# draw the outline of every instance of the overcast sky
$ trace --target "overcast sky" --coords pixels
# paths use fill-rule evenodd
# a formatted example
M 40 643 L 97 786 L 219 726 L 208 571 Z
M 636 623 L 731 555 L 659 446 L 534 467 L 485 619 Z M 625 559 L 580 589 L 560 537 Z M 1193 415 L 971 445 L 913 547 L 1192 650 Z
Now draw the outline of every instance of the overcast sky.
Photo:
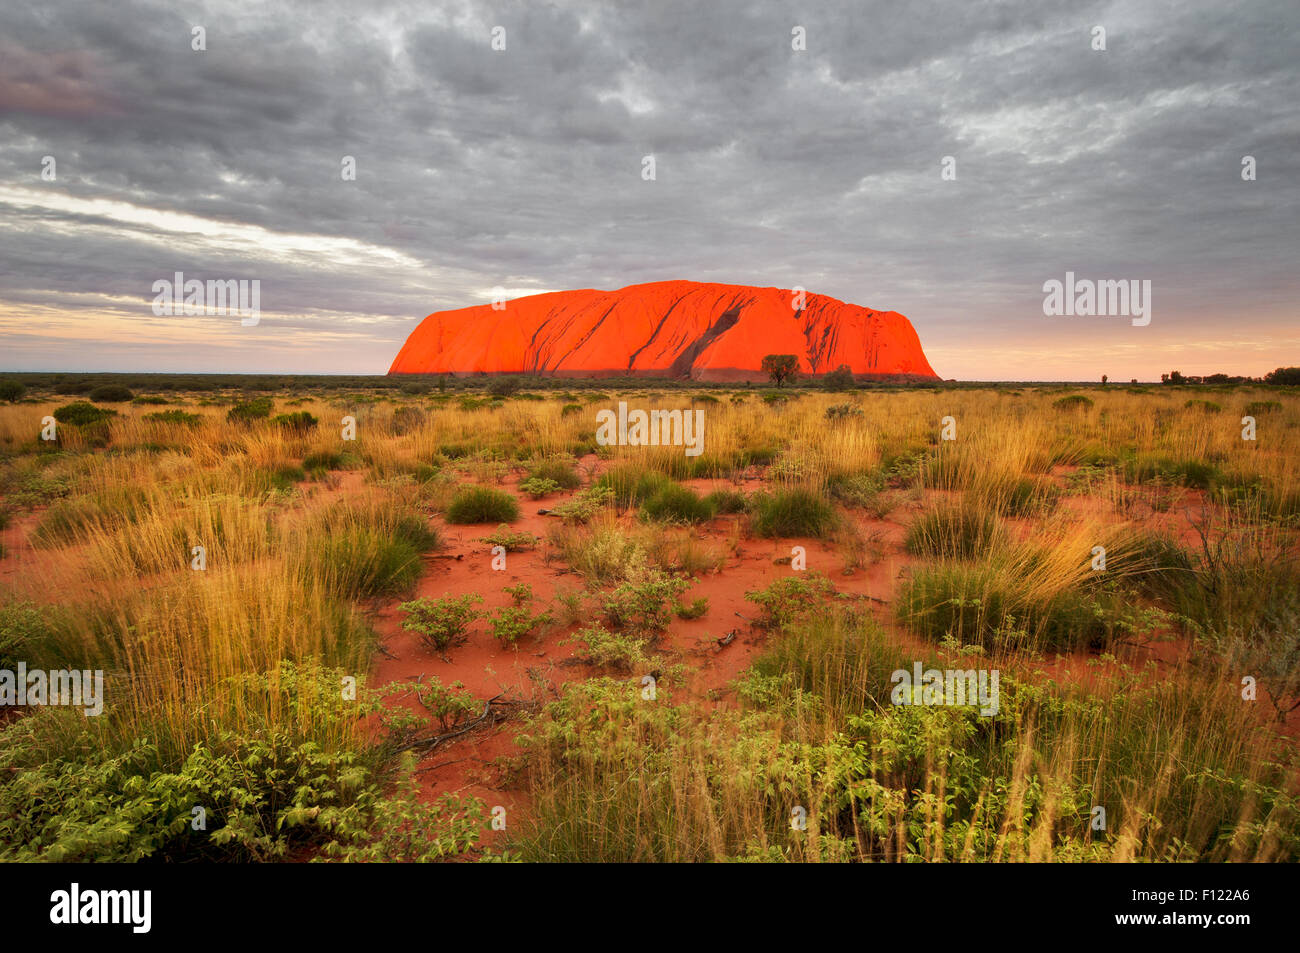
M 408 333 L 428 312 L 486 302 L 495 286 L 516 294 L 681 278 L 806 289 L 910 317 L 938 374 L 961 379 L 1153 379 L 1163 371 L 1260 373 L 1300 359 L 1300 4 L 1293 0 L 841 2 L 446 3 L 6 2 L 0 20 L 0 369 L 384 373 Z M 1069 271 L 1081 278 L 1151 280 L 1152 323 L 1138 328 L 1126 317 L 1044 317 L 1042 284 Z M 247 328 L 236 316 L 154 316 L 152 284 L 177 272 L 199 279 L 261 279 L 261 323 Z M 1257 180 L 1243 181 L 1242 158 L 1255 156 Z M 340 174 L 347 155 L 356 157 L 355 182 Z M 956 180 L 941 177 L 944 156 L 954 157 Z M 655 180 L 642 178 L 645 155 L 654 155 Z M 504 27 L 505 50 L 491 48 L 495 26 Z M 796 26 L 806 34 L 806 50 L 791 49 Z M 195 26 L 205 30 L 206 50 L 193 50 Z M 1105 28 L 1105 51 L 1094 50 L 1096 26 Z

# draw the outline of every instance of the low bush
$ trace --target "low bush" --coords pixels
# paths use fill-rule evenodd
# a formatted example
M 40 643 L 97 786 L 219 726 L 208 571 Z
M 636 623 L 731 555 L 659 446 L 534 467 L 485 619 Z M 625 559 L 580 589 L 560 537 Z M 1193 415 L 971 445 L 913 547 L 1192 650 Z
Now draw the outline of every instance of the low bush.
M 88 396 L 91 401 L 102 403 L 121 403 L 133 401 L 135 395 L 131 390 L 123 385 L 117 384 L 104 384 L 93 388 L 89 391 Z
M 444 597 L 437 599 L 421 598 L 400 604 L 397 609 L 408 614 L 401 624 L 404 629 L 415 633 L 426 647 L 443 654 L 448 648 L 466 642 L 469 626 L 484 614 L 476 605 L 482 603 L 482 597 L 474 593 L 455 597 Z
M 108 419 L 116 415 L 116 411 L 108 408 L 100 408 L 88 402 L 78 401 L 61 407 L 55 410 L 53 415 L 58 423 L 67 424 L 82 427 L 92 425 Z
M 778 579 L 765 589 L 746 591 L 745 598 L 757 605 L 763 611 L 758 624 L 773 630 L 785 630 L 813 613 L 825 611 L 826 600 L 834 591 L 830 582 L 823 576 L 813 571 L 804 575 L 792 576 Z
M 293 413 L 278 415 L 272 419 L 273 423 L 285 430 L 298 434 L 304 434 L 316 428 L 318 424 L 318 419 L 307 411 L 299 411 Z
M 227 413 L 227 420 L 232 423 L 249 423 L 254 421 L 268 419 L 274 406 L 272 397 L 264 396 L 246 402 L 238 403 L 229 409 Z
M 199 426 L 203 420 L 203 415 L 191 413 L 178 409 L 173 409 L 167 411 L 150 413 L 145 415 L 145 419 L 161 423 L 189 427 Z

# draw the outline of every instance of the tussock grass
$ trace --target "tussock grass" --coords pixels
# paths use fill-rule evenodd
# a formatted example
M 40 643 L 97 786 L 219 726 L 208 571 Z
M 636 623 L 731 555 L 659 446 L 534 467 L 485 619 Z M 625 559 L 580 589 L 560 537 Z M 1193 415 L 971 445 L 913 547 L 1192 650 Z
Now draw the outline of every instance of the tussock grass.
M 458 524 L 511 523 L 519 518 L 519 508 L 516 499 L 507 492 L 484 486 L 473 486 L 458 491 L 449 504 L 445 515 L 448 522 Z
M 832 534 L 840 522 L 832 504 L 814 491 L 800 488 L 791 488 L 756 494 L 748 500 L 754 534 L 764 537 L 803 537 L 826 538 Z

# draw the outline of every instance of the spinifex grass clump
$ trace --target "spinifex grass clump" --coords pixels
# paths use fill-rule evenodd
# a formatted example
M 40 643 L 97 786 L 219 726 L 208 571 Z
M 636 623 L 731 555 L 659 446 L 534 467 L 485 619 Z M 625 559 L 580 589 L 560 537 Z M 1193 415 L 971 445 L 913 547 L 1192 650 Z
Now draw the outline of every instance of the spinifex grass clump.
M 763 537 L 802 537 L 827 538 L 840 523 L 831 503 L 814 491 L 800 488 L 790 488 L 758 493 L 750 498 L 749 505 L 753 530 L 756 535 Z
M 950 640 L 992 648 L 1052 651 L 1102 647 L 1134 625 L 1132 599 L 1136 591 L 1130 577 L 1137 565 L 1127 558 L 1132 546 L 1131 534 L 1088 523 L 1063 525 L 1029 543 L 995 545 L 987 552 L 955 553 L 959 546 L 951 536 L 935 545 L 949 550 L 942 560 L 913 567 L 896 598 L 896 612 L 899 622 L 934 641 Z M 1097 571 L 1095 545 L 1107 552 L 1108 569 Z
M 670 482 L 657 490 L 641 502 L 640 511 L 645 518 L 656 521 L 687 524 L 703 522 L 713 518 L 717 513 L 710 498 L 702 498 L 694 491 L 680 484 Z
M 610 469 L 597 480 L 595 487 L 608 487 L 612 492 L 614 501 L 619 507 L 638 506 L 673 485 L 671 478 L 656 470 L 649 470 L 631 465 L 622 465 Z
M 941 505 L 922 514 L 909 526 L 905 543 L 906 551 L 915 556 L 961 559 L 986 558 L 992 549 L 1005 541 L 1005 534 L 997 517 L 991 512 L 969 501 L 961 503 Z
M 509 523 L 519 519 L 519 508 L 516 500 L 510 493 L 487 486 L 473 486 L 460 490 L 452 500 L 445 515 L 448 522 L 455 524 Z
M 425 520 L 395 503 L 380 497 L 359 505 L 339 504 L 322 512 L 302 532 L 293 537 L 302 550 L 308 570 L 346 598 L 359 598 L 404 592 L 412 587 L 421 570 L 421 554 L 441 545 L 438 535 Z

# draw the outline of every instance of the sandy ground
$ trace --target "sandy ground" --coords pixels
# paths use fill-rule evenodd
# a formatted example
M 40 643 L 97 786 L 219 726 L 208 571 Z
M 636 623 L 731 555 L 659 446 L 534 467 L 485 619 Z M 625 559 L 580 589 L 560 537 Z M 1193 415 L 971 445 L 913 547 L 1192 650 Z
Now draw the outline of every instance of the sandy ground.
M 480 701 L 498 696 L 537 703 L 553 698 L 560 684 L 601 673 L 575 659 L 579 646 L 560 644 L 580 626 L 559 627 L 506 648 L 493 637 L 484 618 L 473 624 L 466 643 L 452 648 L 445 659 L 420 644 L 416 636 L 402 628 L 398 603 L 410 598 L 478 593 L 489 612 L 512 603 L 502 588 L 528 582 L 535 596 L 534 612 L 550 606 L 557 592 L 583 590 L 585 581 L 561 562 L 545 539 L 558 520 L 539 513 L 573 494 L 559 494 L 536 502 L 517 490 L 518 473 L 502 484 L 519 498 L 522 517 L 510 527 L 542 538 L 537 547 L 509 554 L 504 572 L 491 569 L 491 546 L 483 540 L 496 526 L 448 526 L 439 518 L 430 518 L 445 541 L 440 551 L 426 555 L 415 594 L 374 603 L 370 612 L 382 649 L 375 655 L 371 684 L 410 683 L 413 690 L 390 699 L 423 715 L 414 690 L 420 679 L 436 676 L 445 686 L 458 681 Z M 892 618 L 895 589 L 913 561 L 902 549 L 908 521 L 935 493 L 896 508 L 886 519 L 874 519 L 859 511 L 847 511 L 866 543 L 864 564 L 847 572 L 843 548 L 811 539 L 764 540 L 744 536 L 741 516 L 722 516 L 692 530 L 702 547 L 726 553 L 721 569 L 695 578 L 682 603 L 707 596 L 708 612 L 696 620 L 675 619 L 655 652 L 686 666 L 687 684 L 671 688 L 696 700 L 726 698 L 729 684 L 749 665 L 771 636 L 750 624 L 758 609 L 744 594 L 795 572 L 788 563 L 794 546 L 804 546 L 808 569 L 823 573 L 840 593 L 863 597 L 888 633 L 923 653 L 933 648 L 896 626 Z M 518 718 L 487 723 L 430 751 L 417 766 L 422 798 L 430 799 L 447 793 L 480 797 L 516 819 L 528 809 L 524 793 L 509 788 L 505 762 L 519 753 L 513 741 L 521 726 Z M 73 552 L 57 556 L 29 545 L 40 512 L 20 516 L 0 534 L 7 555 L 0 562 L 0 585 L 9 586 L 51 570 L 51 560 L 76 558 Z M 1169 532 L 1190 546 L 1198 541 L 1192 522 L 1208 508 L 1203 493 L 1182 490 L 1174 504 L 1158 511 L 1141 502 L 1124 515 Z M 1036 666 L 1053 679 L 1091 684 L 1120 670 L 1080 655 L 1043 658 Z M 1153 659 L 1164 669 L 1186 663 L 1187 643 L 1170 639 L 1121 649 L 1118 653 L 1131 665 Z M 364 472 L 339 473 L 329 484 L 305 486 L 309 508 L 359 491 L 365 484 Z M 1123 518 L 1097 497 L 1063 496 L 1060 512 L 1114 521 Z M 716 488 L 757 489 L 760 481 L 695 480 L 687 483 L 702 493 Z M 1300 717 L 1283 730 L 1291 738 L 1300 740 Z M 581 463 L 598 474 L 601 463 L 592 456 Z M 1025 536 L 1032 530 L 1027 520 L 1011 524 Z M 1057 467 L 1053 477 L 1062 482 L 1069 470 Z M 620 519 L 635 526 L 635 515 L 626 514 Z M 718 641 L 734 631 L 726 647 Z

